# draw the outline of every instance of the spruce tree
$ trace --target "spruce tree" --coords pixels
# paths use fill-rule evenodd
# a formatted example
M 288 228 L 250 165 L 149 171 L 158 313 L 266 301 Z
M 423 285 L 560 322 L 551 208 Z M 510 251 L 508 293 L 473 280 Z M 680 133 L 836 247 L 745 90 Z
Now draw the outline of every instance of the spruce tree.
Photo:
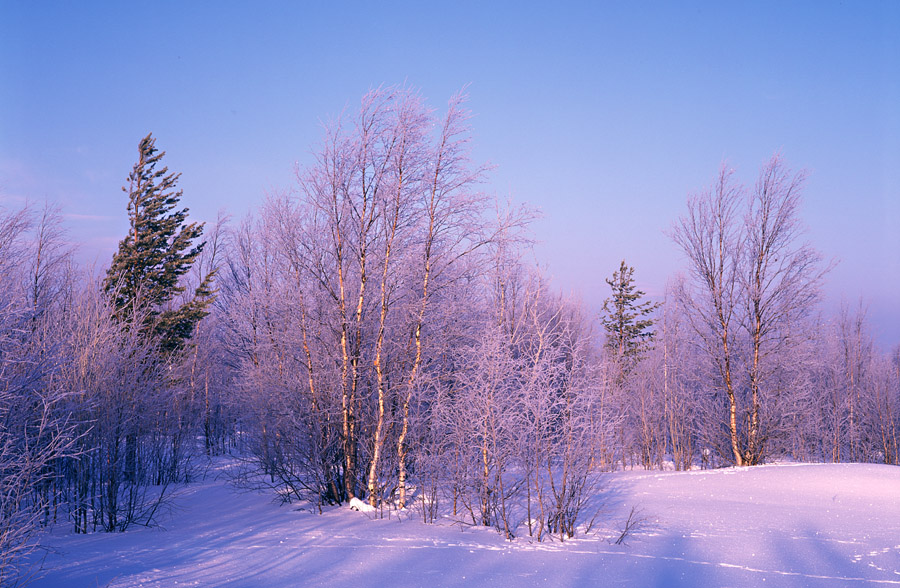
M 114 294 L 117 314 L 121 320 L 132 320 L 137 316 L 142 317 L 141 329 L 147 334 L 157 338 L 163 351 L 170 352 L 178 348 L 190 337 L 197 322 L 209 313 L 207 309 L 214 296 L 211 287 L 213 272 L 204 277 L 190 300 L 179 305 L 173 303 L 174 298 L 186 290 L 180 282 L 202 251 L 205 242 L 197 242 L 203 233 L 203 223 L 186 223 L 188 208 L 177 209 L 183 192 L 175 188 L 181 174 L 171 173 L 160 163 L 165 153 L 155 149 L 155 140 L 150 133 L 139 143 L 139 158 L 128 178 L 128 186 L 121 189 L 128 194 L 129 233 L 120 243 L 107 274 L 104 287 Z
M 653 339 L 654 333 L 651 329 L 656 320 L 649 317 L 661 304 L 641 300 L 646 293 L 636 288 L 633 276 L 634 268 L 627 266 L 623 259 L 618 271 L 614 272 L 611 279 L 605 280 L 612 290 L 612 296 L 604 301 L 601 322 L 607 334 L 606 347 L 620 358 L 627 359 L 636 359 Z

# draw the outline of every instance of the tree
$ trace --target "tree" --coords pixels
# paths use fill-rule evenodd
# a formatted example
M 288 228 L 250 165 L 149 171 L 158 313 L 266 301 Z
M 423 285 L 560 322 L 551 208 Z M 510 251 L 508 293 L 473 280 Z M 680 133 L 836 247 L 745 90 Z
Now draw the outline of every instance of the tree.
M 741 238 L 740 227 L 737 223 L 740 190 L 732 181 L 730 171 L 723 166 L 713 188 L 690 199 L 687 214 L 676 223 L 673 238 L 687 256 L 693 285 L 683 283 L 678 295 L 692 328 L 701 340 L 704 352 L 713 365 L 719 385 L 725 392 L 727 399 L 727 426 L 731 454 L 736 465 L 744 465 L 738 432 L 736 385 L 735 381 L 737 314 L 739 310 L 738 291 L 739 274 L 737 267 Z
M 0 209 L 0 586 L 14 586 L 28 582 L 38 570 L 40 563 L 29 557 L 39 546 L 41 528 L 50 522 L 51 505 L 57 500 L 51 489 L 58 480 L 57 464 L 65 458 L 75 458 L 75 437 L 68 408 L 70 390 L 57 378 L 61 361 L 59 334 L 65 327 L 58 321 L 61 304 L 53 304 L 54 293 L 66 287 L 63 277 L 69 256 L 61 251 L 61 234 L 53 230 L 57 216 L 48 208 L 36 219 L 27 205 L 19 210 Z
M 207 313 L 207 308 L 214 298 L 211 283 L 215 272 L 211 271 L 201 279 L 191 298 L 178 304 L 174 298 L 186 290 L 181 281 L 203 250 L 204 242 L 196 243 L 203 233 L 203 223 L 186 223 L 188 209 L 176 209 L 183 193 L 175 188 L 180 174 L 171 173 L 160 163 L 165 153 L 156 150 L 153 135 L 148 135 L 139 142 L 139 158 L 128 177 L 128 187 L 122 187 L 128 195 L 129 232 L 120 243 L 104 282 L 104 289 L 112 298 L 115 317 L 124 328 L 135 330 L 146 345 L 157 348 L 161 353 L 149 355 L 142 369 L 158 400 L 168 384 L 157 375 L 161 362 L 175 359 L 175 353 L 192 334 L 196 325 Z M 140 483 L 138 452 L 141 416 L 150 420 L 149 415 L 140 413 L 140 403 L 149 399 L 132 396 L 124 402 L 125 411 L 114 425 L 115 439 L 121 434 L 125 439 L 125 453 L 124 480 L 132 484 Z M 179 412 L 177 398 L 173 396 L 159 405 L 160 417 L 164 422 Z M 173 431 L 171 458 L 176 457 L 177 431 Z M 158 441 L 152 451 L 160 455 L 166 452 Z M 163 481 L 162 472 L 157 472 L 156 483 Z M 161 431 L 156 430 L 152 432 L 159 441 Z
M 718 382 L 727 395 L 727 429 L 735 465 L 754 465 L 764 461 L 773 436 L 781 433 L 781 407 L 790 401 L 790 388 L 783 385 L 791 366 L 781 361 L 802 343 L 803 329 L 799 328 L 814 308 L 822 279 L 829 267 L 821 267 L 821 257 L 809 244 L 799 241 L 804 229 L 798 218 L 804 174 L 790 172 L 777 154 L 764 165 L 752 190 L 733 183 L 730 171 L 723 168 L 714 188 L 689 201 L 687 215 L 678 220 L 672 237 L 687 256 L 694 285 L 682 288 L 679 296 L 692 326 L 716 372 Z
M 256 411 L 245 411 L 244 419 L 254 418 L 254 461 L 269 478 L 297 489 L 296 496 L 324 504 L 365 497 L 375 506 L 396 492 L 397 503 L 406 505 L 408 476 L 415 475 L 422 418 L 428 404 L 423 385 L 445 350 L 446 324 L 457 319 L 446 310 L 458 284 L 472 281 L 477 273 L 467 260 L 481 254 L 499 233 L 484 215 L 489 199 L 475 189 L 484 169 L 469 162 L 469 133 L 463 95 L 451 99 L 446 115 L 438 119 L 417 92 L 403 87 L 387 87 L 366 94 L 356 115 L 343 117 L 326 128 L 324 142 L 311 166 L 297 170 L 297 191 L 269 198 L 257 221 L 250 221 L 234 234 L 220 287 L 230 350 L 241 369 L 235 382 L 258 401 Z
M 787 351 L 796 344 L 797 324 L 811 312 L 817 300 L 822 279 L 830 267 L 821 267 L 822 256 L 807 243 L 799 242 L 804 229 L 798 216 L 804 177 L 803 172 L 791 173 L 779 156 L 775 155 L 763 166 L 756 184 L 749 195 L 744 223 L 743 289 L 746 316 L 744 324 L 750 344 L 749 372 L 750 402 L 748 421 L 748 443 L 744 459 L 751 464 L 759 463 L 764 459 L 767 436 L 772 432 L 765 429 L 762 412 L 764 395 L 775 393 L 774 381 L 779 365 L 777 358 L 785 356 Z
M 687 470 L 691 468 L 694 456 L 694 443 L 696 439 L 696 397 L 691 391 L 686 381 L 692 370 L 690 365 L 693 355 L 687 336 L 688 330 L 684 328 L 682 312 L 675 294 L 682 280 L 680 276 L 673 284 L 667 285 L 665 302 L 660 324 L 660 343 L 655 349 L 662 372 L 662 386 L 667 451 L 671 453 L 676 470 Z
M 614 272 L 611 279 L 605 280 L 612 290 L 612 296 L 604 301 L 601 322 L 607 333 L 606 347 L 619 357 L 633 359 L 640 354 L 653 339 L 654 332 L 650 330 L 656 320 L 648 317 L 661 305 L 650 301 L 639 302 L 646 293 L 636 288 L 633 276 L 634 268 L 627 266 L 623 260 L 618 271 Z
M 215 272 L 208 273 L 196 288 L 192 299 L 177 307 L 168 304 L 185 289 L 179 283 L 203 249 L 205 242 L 196 243 L 203 233 L 203 223 L 186 223 L 188 209 L 176 209 L 183 192 L 174 190 L 181 174 L 169 173 L 167 166 L 157 167 L 165 153 L 155 149 L 155 140 L 150 133 L 139 143 L 139 159 L 128 178 L 129 186 L 122 189 L 129 195 L 128 211 L 130 222 L 130 232 L 120 243 L 104 283 L 106 291 L 114 294 L 118 318 L 131 318 L 138 314 L 145 314 L 142 330 L 159 338 L 161 347 L 165 351 L 175 350 L 190 336 L 196 323 L 205 316 L 213 297 L 211 284 Z

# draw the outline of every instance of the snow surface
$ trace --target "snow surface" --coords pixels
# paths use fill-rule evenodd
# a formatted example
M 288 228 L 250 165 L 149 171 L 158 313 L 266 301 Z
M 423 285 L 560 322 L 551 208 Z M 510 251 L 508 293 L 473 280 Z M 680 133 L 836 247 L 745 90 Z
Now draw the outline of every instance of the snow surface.
M 444 521 L 435 525 L 423 525 L 416 510 L 378 520 L 377 514 L 332 507 L 322 515 L 272 503 L 270 495 L 237 491 L 219 477 L 187 487 L 176 501 L 178 509 L 162 523 L 166 529 L 138 529 L 121 534 L 72 535 L 58 529 L 43 542 L 53 548 L 43 564 L 47 574 L 33 585 L 39 587 L 114 586 L 217 586 L 240 587 L 341 586 L 439 587 L 444 586 L 829 586 L 900 585 L 900 467 L 857 464 L 785 464 L 749 468 L 678 472 L 619 472 L 607 476 L 606 507 L 598 532 L 567 542 L 535 543 L 522 536 L 509 543 L 493 530 Z M 642 511 L 647 522 L 623 545 L 613 545 L 633 505 Z

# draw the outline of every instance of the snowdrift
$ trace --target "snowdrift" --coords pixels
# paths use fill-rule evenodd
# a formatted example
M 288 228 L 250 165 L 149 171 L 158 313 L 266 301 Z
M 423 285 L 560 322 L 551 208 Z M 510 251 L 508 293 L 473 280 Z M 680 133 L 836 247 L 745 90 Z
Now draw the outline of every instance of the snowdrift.
M 335 507 L 321 515 L 273 503 L 269 495 L 236 491 L 219 478 L 188 487 L 177 500 L 177 511 L 163 522 L 165 529 L 141 529 L 121 534 L 69 535 L 61 528 L 43 542 L 53 548 L 44 561 L 46 575 L 35 583 L 36 587 L 73 586 L 149 587 L 192 586 L 264 587 L 315 586 L 389 586 L 393 588 L 420 586 L 822 586 L 900 585 L 900 467 L 858 464 L 781 464 L 750 468 L 671 472 L 620 472 L 608 475 L 604 513 L 594 533 L 574 540 L 536 543 L 523 536 L 510 543 L 493 530 L 446 521 L 432 526 L 421 523 L 415 510 L 381 519 L 377 513 Z M 630 511 L 636 506 L 641 522 L 621 545 L 614 544 Z

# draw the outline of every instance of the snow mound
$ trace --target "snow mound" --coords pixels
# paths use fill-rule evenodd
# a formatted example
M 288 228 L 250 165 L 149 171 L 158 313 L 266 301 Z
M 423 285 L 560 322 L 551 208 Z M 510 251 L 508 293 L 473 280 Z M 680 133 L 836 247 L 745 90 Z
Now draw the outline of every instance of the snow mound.
M 363 501 L 355 497 L 350 500 L 349 505 L 349 509 L 354 511 L 365 512 L 363 513 L 373 512 L 377 510 L 376 508 Z

